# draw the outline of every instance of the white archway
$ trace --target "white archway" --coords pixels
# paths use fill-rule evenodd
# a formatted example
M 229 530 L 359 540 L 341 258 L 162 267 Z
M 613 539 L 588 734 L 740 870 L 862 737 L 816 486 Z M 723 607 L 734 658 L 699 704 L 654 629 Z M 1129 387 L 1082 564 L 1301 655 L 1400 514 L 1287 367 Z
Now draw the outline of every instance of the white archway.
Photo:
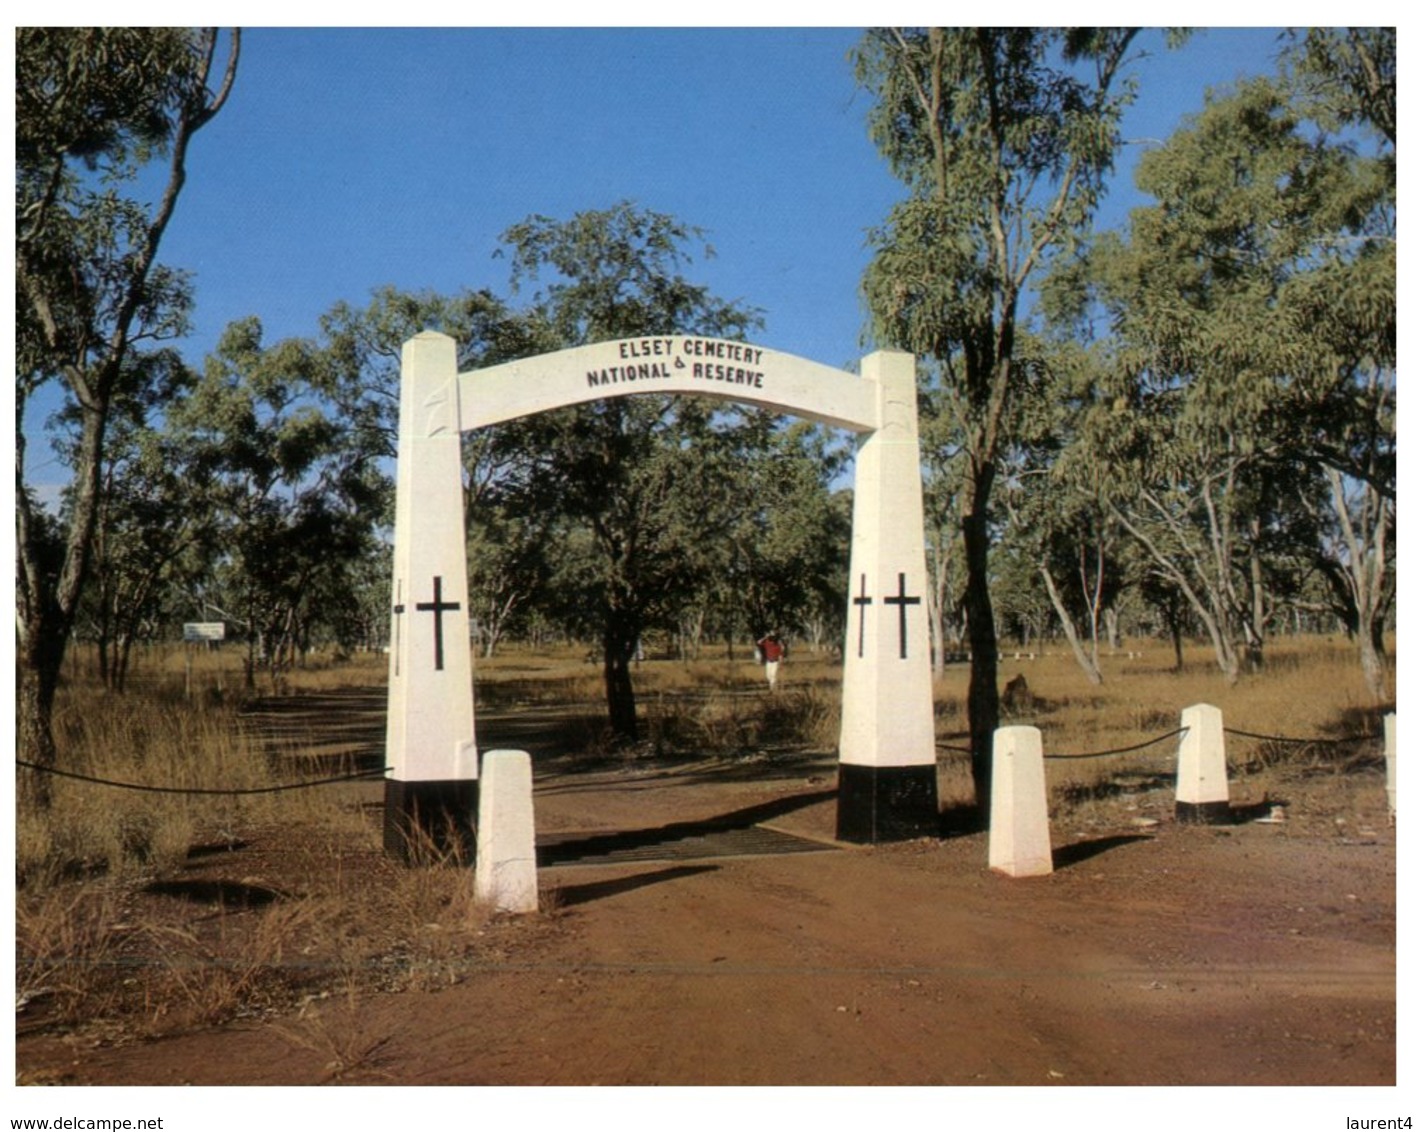
M 411 832 L 437 813 L 468 822 L 476 810 L 479 771 L 468 630 L 468 599 L 460 457 L 461 432 L 561 407 L 639 393 L 682 393 L 736 400 L 850 429 L 858 435 L 843 684 L 837 837 L 863 843 L 933 835 L 938 826 L 931 674 L 927 621 L 922 606 L 926 583 L 914 358 L 885 350 L 863 357 L 859 376 L 754 345 L 694 336 L 648 336 L 586 346 L 458 374 L 455 341 L 429 331 L 404 343 L 402 358 L 388 716 L 385 842 L 388 852 L 404 856 Z

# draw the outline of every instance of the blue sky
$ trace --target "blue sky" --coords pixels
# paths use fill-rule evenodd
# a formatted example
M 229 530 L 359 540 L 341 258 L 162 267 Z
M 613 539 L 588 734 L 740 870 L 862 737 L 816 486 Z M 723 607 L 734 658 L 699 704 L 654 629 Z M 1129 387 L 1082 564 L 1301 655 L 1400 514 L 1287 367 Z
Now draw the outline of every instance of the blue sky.
M 865 350 L 858 282 L 867 258 L 866 236 L 903 194 L 866 134 L 867 95 L 856 87 L 847 54 L 860 35 L 855 28 L 310 29 L 251 28 L 244 31 L 241 71 L 230 103 L 198 137 L 191 152 L 189 180 L 163 247 L 162 260 L 195 274 L 195 331 L 181 348 L 198 366 L 228 321 L 259 315 L 269 340 L 316 334 L 318 317 L 340 299 L 362 306 L 380 285 L 451 292 L 466 287 L 508 292 L 508 260 L 493 257 L 503 230 L 534 212 L 561 219 L 626 198 L 704 229 L 717 257 L 689 265 L 689 276 L 766 313 L 760 344 L 838 366 L 854 363 Z M 1201 104 L 1206 87 L 1274 69 L 1275 30 L 1211 29 L 1172 52 L 1151 32 L 1141 41 L 1140 96 L 1123 129 L 1128 139 L 1164 138 Z M 1123 151 L 1121 180 L 1101 218 L 1104 226 L 1120 222 L 1132 197 L 1127 173 L 1142 145 Z M 64 472 L 35 445 L 30 463 L 32 483 L 60 481 Z

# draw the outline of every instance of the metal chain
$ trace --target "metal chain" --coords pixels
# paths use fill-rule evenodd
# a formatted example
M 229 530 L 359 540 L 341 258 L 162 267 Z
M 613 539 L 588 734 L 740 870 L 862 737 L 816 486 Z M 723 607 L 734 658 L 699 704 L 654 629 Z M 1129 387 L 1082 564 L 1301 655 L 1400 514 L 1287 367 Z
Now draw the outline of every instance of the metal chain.
M 347 781 L 367 780 L 385 775 L 390 768 L 376 769 L 323 779 L 265 787 L 237 789 L 189 788 L 158 786 L 112 780 L 62 770 L 16 759 L 17 766 L 61 777 L 123 789 L 154 793 L 223 796 L 243 796 L 275 793 Z

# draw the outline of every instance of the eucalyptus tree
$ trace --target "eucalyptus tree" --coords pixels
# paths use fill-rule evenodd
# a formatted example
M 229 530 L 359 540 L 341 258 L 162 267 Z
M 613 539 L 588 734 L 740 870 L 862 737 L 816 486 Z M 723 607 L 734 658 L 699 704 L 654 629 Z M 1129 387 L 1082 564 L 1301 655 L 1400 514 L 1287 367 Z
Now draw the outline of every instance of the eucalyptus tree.
M 1357 623 L 1378 628 L 1391 595 L 1393 511 L 1394 246 L 1391 195 L 1382 166 L 1312 130 L 1282 86 L 1261 78 L 1213 99 L 1161 148 L 1142 156 L 1136 179 L 1159 203 L 1133 212 L 1128 240 L 1105 239 L 1095 253 L 1120 346 L 1120 412 L 1097 415 L 1098 440 L 1122 474 L 1113 513 L 1188 600 L 1211 636 L 1221 669 L 1232 679 L 1239 672 L 1237 646 L 1258 663 L 1271 603 L 1280 596 L 1271 572 L 1288 576 L 1291 558 L 1322 559 L 1353 591 Z M 1338 538 L 1324 538 L 1323 504 L 1332 497 Z M 1370 689 L 1378 694 L 1378 667 L 1361 641 Z
M 401 353 L 404 342 L 422 331 L 435 330 L 456 339 L 461 369 L 501 362 L 536 352 L 547 343 L 535 340 L 529 324 L 487 289 L 446 295 L 430 290 L 404 291 L 392 286 L 377 287 L 364 308 L 341 301 L 319 318 L 323 395 L 334 404 L 352 429 L 352 437 L 374 455 L 391 458 L 395 456 L 399 402 Z M 487 478 L 489 469 L 476 470 L 480 457 L 471 455 L 469 491 L 478 492 L 476 479 Z M 479 435 L 468 442 L 478 452 Z
M 190 298 L 186 277 L 157 263 L 158 251 L 184 185 L 191 145 L 199 131 L 223 108 L 236 77 L 239 36 L 234 30 L 222 63 L 216 30 L 113 28 L 19 28 L 16 32 L 16 397 L 18 742 L 26 757 L 45 767 L 56 762 L 51 716 L 59 674 L 84 587 L 101 499 L 103 457 L 112 402 L 127 381 L 145 372 L 129 360 L 149 342 L 182 333 Z M 44 569 L 45 542 L 25 476 L 26 443 L 23 428 L 26 405 L 39 390 L 54 382 L 78 413 L 78 436 L 64 536 L 64 558 L 55 572 Z M 154 202 L 121 193 L 145 166 L 161 159 L 167 168 Z M 47 782 L 42 774 L 32 783 L 37 804 L 48 804 Z
M 874 238 L 875 253 L 864 283 L 878 339 L 935 360 L 962 435 L 964 478 L 958 508 L 965 553 L 964 599 L 972 656 L 968 703 L 977 803 L 986 818 L 990 787 L 992 735 L 998 724 L 997 653 L 989 568 L 993 489 L 1001 458 L 1013 446 L 1009 411 L 1021 392 L 1016 356 L 1021 301 L 1045 260 L 1087 226 L 1102 195 L 1119 143 L 1117 126 L 1132 89 L 1123 72 L 1136 33 L 1133 29 L 931 28 L 875 30 L 866 35 L 855 54 L 857 75 L 874 95 L 871 135 L 910 192 Z
M 221 528 L 220 569 L 229 596 L 225 602 L 246 627 L 248 682 L 252 686 L 258 662 L 264 658 L 276 682 L 308 641 L 313 627 L 349 603 L 352 571 L 374 551 L 373 519 L 387 507 L 388 483 L 377 466 L 378 454 L 353 441 L 360 433 L 320 394 L 324 360 L 317 345 L 296 338 L 265 346 L 260 321 L 252 317 L 228 325 L 191 396 L 169 412 L 170 426 L 191 453 L 193 479 L 205 483 Z
M 550 585 L 563 539 L 557 514 L 529 509 L 521 492 L 500 486 L 480 494 L 478 502 L 467 507 L 466 516 L 467 559 L 470 565 L 469 594 L 472 632 L 478 635 L 484 656 L 493 657 L 499 645 L 531 608 L 535 598 Z
M 802 420 L 787 424 L 767 412 L 738 413 L 738 424 L 721 432 L 718 453 L 714 474 L 727 489 L 712 496 L 719 513 L 712 526 L 725 534 L 710 540 L 698 535 L 708 526 L 707 497 L 684 500 L 683 527 L 705 556 L 690 600 L 704 608 L 710 602 L 726 630 L 749 642 L 775 630 L 785 636 L 825 634 L 830 611 L 842 609 L 845 565 L 849 556 L 849 513 L 827 486 L 844 466 L 843 454 L 829 444 L 825 429 Z
M 1079 666 L 1093 686 L 1103 683 L 1100 650 L 1105 615 L 1123 586 L 1115 551 L 1113 527 L 1104 509 L 1089 495 L 1065 481 L 1062 468 L 1038 468 L 1015 477 L 1016 482 L 1006 491 L 1005 505 L 1011 517 L 1002 542 L 1023 563 L 1023 569 L 1042 589 Z
M 708 461 L 715 462 L 728 419 L 703 398 L 620 397 L 544 414 L 502 427 L 500 441 L 529 455 L 522 487 L 530 508 L 559 512 L 591 532 L 597 571 L 583 598 L 597 613 L 609 721 L 614 734 L 629 741 L 637 738 L 637 710 L 630 666 L 649 620 L 667 613 L 666 603 L 689 588 L 696 569 L 695 538 L 714 539 L 721 533 L 704 526 L 691 538 L 682 522 L 687 501 L 713 498 L 721 485 L 703 472 Z M 686 248 L 703 242 L 703 233 L 669 216 L 622 202 L 608 209 L 580 212 L 565 222 L 534 215 L 508 229 L 502 237 L 513 266 L 514 288 L 537 287 L 526 313 L 543 329 L 547 349 L 657 333 L 740 338 L 759 323 L 756 312 L 719 298 L 681 273 L 692 257 Z
M 1332 133 L 1336 145 L 1357 148 L 1353 174 L 1339 195 L 1350 206 L 1336 232 L 1324 236 L 1310 271 L 1299 278 L 1300 322 L 1319 344 L 1316 372 L 1308 385 L 1309 439 L 1328 483 L 1330 504 L 1321 567 L 1336 595 L 1344 621 L 1356 634 L 1365 681 L 1375 700 L 1386 698 L 1384 631 L 1396 589 L 1395 542 L 1396 520 L 1396 27 L 1311 28 L 1294 34 L 1286 79 L 1300 112 Z M 1362 133 L 1365 145 L 1349 135 Z
M 931 364 L 920 366 L 919 412 L 921 453 L 923 462 L 923 496 L 928 582 L 926 602 L 935 677 L 943 677 L 949 652 L 961 652 L 964 632 L 963 617 L 964 564 L 963 533 L 959 519 L 960 503 L 965 477 L 963 440 L 948 385 L 926 370 Z
M 668 517 L 694 557 L 686 588 L 675 595 L 672 620 L 663 626 L 675 635 L 681 657 L 694 660 L 707 640 L 723 639 L 729 660 L 750 654 L 750 643 L 772 630 L 821 650 L 840 633 L 849 546 L 850 512 L 848 493 L 837 493 L 829 486 L 845 465 L 845 453 L 832 442 L 825 427 L 743 407 L 723 409 L 716 431 L 688 450 L 687 458 L 699 465 L 701 481 L 716 487 L 674 501 Z
M 147 366 L 150 375 L 133 380 L 114 402 L 102 464 L 100 500 L 92 549 L 90 579 L 82 601 L 76 632 L 97 646 L 100 678 L 111 691 L 123 691 L 134 647 L 142 640 L 162 635 L 162 617 L 178 618 L 173 592 L 206 573 L 215 520 L 201 480 L 192 475 L 187 450 L 158 419 L 187 397 L 194 376 L 173 351 L 158 351 L 131 358 L 131 364 Z M 68 433 L 60 450 L 71 450 L 76 438 Z
M 1291 79 L 1311 116 L 1332 131 L 1350 127 L 1363 127 L 1378 133 L 1388 146 L 1383 158 L 1391 165 L 1396 143 L 1396 27 L 1322 27 L 1290 30 L 1290 49 L 1285 53 Z
M 381 458 L 383 470 L 394 456 L 398 421 L 401 354 L 404 342 L 424 330 L 436 330 L 455 339 L 462 370 L 523 357 L 552 347 L 545 328 L 486 289 L 443 294 L 428 290 L 411 292 L 387 285 L 376 289 L 364 308 L 338 302 L 320 319 L 321 391 L 349 425 L 352 441 Z M 530 455 L 507 441 L 508 431 L 495 428 L 465 434 L 463 441 L 465 520 L 469 551 L 471 618 L 489 656 L 548 576 L 553 516 L 525 508 L 519 497 L 520 470 L 530 464 Z M 389 530 L 389 514 L 370 517 L 375 527 Z

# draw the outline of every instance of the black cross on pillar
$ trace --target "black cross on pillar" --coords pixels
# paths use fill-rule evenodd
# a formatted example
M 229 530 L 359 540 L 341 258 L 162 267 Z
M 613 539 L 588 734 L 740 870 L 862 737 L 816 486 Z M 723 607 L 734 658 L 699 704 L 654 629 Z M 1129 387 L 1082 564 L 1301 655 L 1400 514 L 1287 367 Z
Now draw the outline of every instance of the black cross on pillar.
M 433 576 L 434 598 L 431 602 L 416 603 L 416 611 L 428 611 L 434 613 L 435 651 L 435 670 L 443 670 L 443 612 L 460 610 L 459 603 L 442 603 L 442 576 Z
M 853 598 L 853 604 L 859 607 L 859 624 L 858 657 L 863 658 L 865 618 L 865 608 L 873 603 L 874 598 L 866 596 L 866 576 L 862 572 L 860 596 Z
M 900 650 L 900 659 L 907 659 L 907 606 L 920 604 L 921 597 L 909 597 L 905 595 L 906 577 L 904 573 L 900 571 L 899 576 L 898 596 L 888 596 L 883 599 L 885 604 L 899 605 Z

